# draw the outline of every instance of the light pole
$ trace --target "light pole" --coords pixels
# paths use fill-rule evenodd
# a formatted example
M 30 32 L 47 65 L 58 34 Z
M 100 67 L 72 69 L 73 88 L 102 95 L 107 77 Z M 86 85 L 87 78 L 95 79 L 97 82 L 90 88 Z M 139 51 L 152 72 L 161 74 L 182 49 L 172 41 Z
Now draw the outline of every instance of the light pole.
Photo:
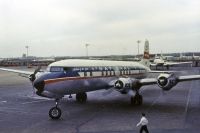
M 29 46 L 28 45 L 26 46 L 25 47 L 27 51 L 25 52 L 27 52 L 26 57 L 27 63 L 26 61 L 27 65 L 26 63 L 28 69 L 29 66 L 28 63 L 29 65 L 28 60 L 28 52 Z
M 27 49 L 27 53 L 26 57 L 28 58 L 28 52 L 29 46 L 28 45 L 24 47 Z
M 141 43 L 141 41 L 139 40 L 137 41 L 138 45 L 138 58 L 139 56 L 139 43 Z
M 91 44 L 85 44 L 86 50 L 86 55 L 88 58 L 88 46 Z

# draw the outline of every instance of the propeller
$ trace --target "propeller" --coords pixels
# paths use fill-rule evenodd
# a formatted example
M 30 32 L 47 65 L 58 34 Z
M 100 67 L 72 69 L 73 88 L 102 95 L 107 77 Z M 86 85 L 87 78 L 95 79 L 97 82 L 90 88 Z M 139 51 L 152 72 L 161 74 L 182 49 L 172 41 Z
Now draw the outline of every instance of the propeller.
M 123 82 L 121 80 L 117 80 L 114 85 L 115 88 L 120 90 L 121 89 L 123 88 Z
M 41 67 L 42 66 L 38 66 L 37 70 L 36 68 L 33 74 L 29 75 L 29 78 L 32 83 L 33 83 L 36 78 L 36 74 L 40 71 Z
M 32 84 L 33 90 L 33 96 L 35 94 L 34 83 L 34 82 L 36 78 L 36 74 L 40 71 L 41 67 L 42 66 L 38 66 L 37 70 L 36 68 L 33 74 L 29 75 L 29 78 Z

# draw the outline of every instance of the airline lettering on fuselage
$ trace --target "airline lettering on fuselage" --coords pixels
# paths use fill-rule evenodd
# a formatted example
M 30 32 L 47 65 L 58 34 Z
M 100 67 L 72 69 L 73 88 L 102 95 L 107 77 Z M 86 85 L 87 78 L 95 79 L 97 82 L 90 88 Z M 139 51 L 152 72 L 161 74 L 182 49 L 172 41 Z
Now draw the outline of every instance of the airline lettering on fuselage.
M 145 68 L 137 67 L 115 67 L 110 66 L 102 67 L 65 67 L 51 66 L 50 71 L 51 72 L 60 72 L 71 73 L 75 73 L 79 75 L 81 77 L 102 77 L 120 75 L 137 75 L 146 73 L 146 72 Z

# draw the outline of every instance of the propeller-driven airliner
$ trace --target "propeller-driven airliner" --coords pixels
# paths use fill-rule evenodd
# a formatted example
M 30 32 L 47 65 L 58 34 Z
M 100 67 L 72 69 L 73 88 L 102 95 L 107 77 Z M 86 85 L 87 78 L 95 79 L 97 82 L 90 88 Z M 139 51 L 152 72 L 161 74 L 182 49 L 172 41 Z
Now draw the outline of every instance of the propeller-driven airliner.
M 171 62 L 164 60 L 162 56 L 158 57 L 160 56 L 155 56 L 155 58 L 153 62 L 153 63 L 150 64 L 150 66 L 152 66 L 156 67 L 156 71 L 158 66 L 159 68 L 159 66 L 162 67 L 166 67 L 168 70 L 170 66 L 176 66 L 185 64 L 192 65 L 192 62 Z
M 58 61 L 53 63 L 49 65 L 45 71 L 40 72 L 40 68 L 36 69 L 35 72 L 31 72 L 19 70 L 4 68 L 0 68 L 1 70 L 27 75 L 34 87 L 37 95 L 48 98 L 55 99 L 55 106 L 49 110 L 49 116 L 53 119 L 59 119 L 62 113 L 59 106 L 59 102 L 65 95 L 69 95 L 76 94 L 76 100 L 81 103 L 85 103 L 87 100 L 87 92 L 103 89 L 110 90 L 108 89 L 113 89 L 117 91 L 122 94 L 128 95 L 132 94 L 130 100 L 132 105 L 142 105 L 143 101 L 143 97 L 140 93 L 141 86 L 156 84 L 165 91 L 169 91 L 171 89 L 179 82 L 191 80 L 196 80 L 200 79 L 200 75 L 177 76 L 173 73 L 162 73 L 156 78 L 147 78 L 148 74 L 157 71 L 151 71 L 149 67 L 150 66 L 149 57 L 149 43 L 147 39 L 145 42 L 143 59 L 139 62 L 116 61 L 96 60 L 74 59 L 70 59 Z

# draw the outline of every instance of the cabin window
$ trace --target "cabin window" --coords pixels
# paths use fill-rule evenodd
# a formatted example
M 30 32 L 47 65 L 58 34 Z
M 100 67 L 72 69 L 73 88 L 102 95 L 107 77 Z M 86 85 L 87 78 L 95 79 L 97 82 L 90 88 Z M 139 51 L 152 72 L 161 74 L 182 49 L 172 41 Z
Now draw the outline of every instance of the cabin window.
M 86 67 L 85 66 L 84 70 L 87 71 L 90 69 Z
M 50 72 L 63 72 L 64 71 L 63 67 L 59 67 L 53 66 L 50 68 Z

